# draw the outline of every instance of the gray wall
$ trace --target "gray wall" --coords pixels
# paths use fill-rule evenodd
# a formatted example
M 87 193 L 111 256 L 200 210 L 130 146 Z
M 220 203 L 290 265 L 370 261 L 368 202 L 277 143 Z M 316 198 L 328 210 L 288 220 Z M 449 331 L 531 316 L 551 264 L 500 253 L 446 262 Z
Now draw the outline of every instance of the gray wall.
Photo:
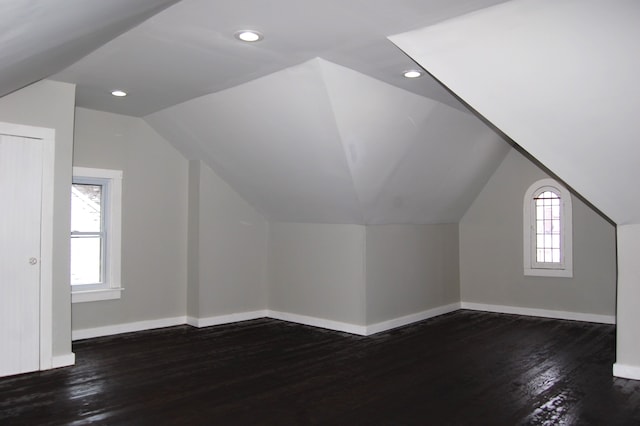
M 364 259 L 365 227 L 358 225 L 337 225 L 282 223 L 270 224 L 269 242 L 269 309 L 276 311 L 365 326 L 365 292 Z
M 141 119 L 85 109 L 77 107 L 76 114 L 73 166 L 80 166 L 123 170 L 122 229 L 122 285 L 124 289 L 121 299 L 73 304 L 73 330 L 147 320 L 184 316 L 186 311 L 187 241 L 187 160 Z
M 199 304 L 200 284 L 200 241 L 199 237 L 200 231 L 200 199 L 201 161 L 189 161 L 188 170 L 188 214 L 187 257 L 187 316 L 194 318 L 199 318 L 200 314 Z
M 44 80 L 0 98 L 0 120 L 5 122 L 51 128 L 55 129 L 55 157 L 53 257 L 53 356 L 71 354 L 71 325 L 69 257 L 70 247 L 69 237 L 70 227 L 70 192 L 75 94 L 75 85 Z
M 525 192 L 535 181 L 548 177 L 544 172 L 516 151 L 512 149 L 460 222 L 460 266 L 461 296 L 463 302 L 479 303 L 605 315 L 615 315 L 616 275 L 616 251 L 615 228 L 574 196 L 573 200 L 573 278 L 527 277 L 523 276 L 523 200 Z
M 458 248 L 458 224 L 438 224 L 436 225 L 383 225 L 366 227 L 366 314 L 367 324 L 372 324 L 459 302 L 460 300 Z
M 633 224 L 619 226 L 617 235 L 618 239 L 618 260 L 619 276 L 617 301 L 618 305 L 616 349 L 616 363 L 614 367 L 614 375 L 627 378 L 640 379 L 640 339 L 638 339 L 638 328 L 636 324 L 640 324 L 640 312 L 636 303 L 640 298 L 640 264 L 637 259 L 640 252 L 640 225 Z
M 267 301 L 267 252 L 268 222 L 248 204 L 206 165 L 200 161 L 189 161 L 189 264 L 188 315 L 195 318 L 204 318 L 266 309 Z

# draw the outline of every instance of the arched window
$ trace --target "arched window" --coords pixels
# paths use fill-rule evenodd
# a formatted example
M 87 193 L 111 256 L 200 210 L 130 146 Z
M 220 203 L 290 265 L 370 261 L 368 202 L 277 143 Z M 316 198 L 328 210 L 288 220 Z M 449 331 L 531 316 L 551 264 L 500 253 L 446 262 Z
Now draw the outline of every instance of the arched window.
M 571 195 L 568 190 L 553 179 L 544 179 L 534 183 L 525 194 L 523 210 L 524 264 L 524 274 L 538 276 L 572 277 L 572 216 Z

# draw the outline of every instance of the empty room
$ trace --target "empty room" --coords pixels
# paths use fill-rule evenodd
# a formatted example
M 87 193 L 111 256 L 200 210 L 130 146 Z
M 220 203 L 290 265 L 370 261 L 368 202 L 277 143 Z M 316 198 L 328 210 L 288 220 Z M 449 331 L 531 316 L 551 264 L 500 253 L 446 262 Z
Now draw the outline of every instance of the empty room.
M 52 0 L 45 2 L 10 0 L 3 4 L 0 73 L 0 390 L 0 424 L 180 424 L 373 424 L 396 425 L 640 424 L 640 312 L 633 302 L 640 298 L 640 147 L 640 92 L 635 81 L 640 72 L 640 4 L 630 0 L 458 0 L 454 1 L 310 0 Z

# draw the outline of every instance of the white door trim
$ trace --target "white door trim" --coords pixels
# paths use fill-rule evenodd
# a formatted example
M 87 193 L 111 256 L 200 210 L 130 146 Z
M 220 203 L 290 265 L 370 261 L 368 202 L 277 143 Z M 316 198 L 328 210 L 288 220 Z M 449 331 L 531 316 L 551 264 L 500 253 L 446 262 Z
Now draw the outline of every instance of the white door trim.
M 40 263 L 40 370 L 52 369 L 53 323 L 53 311 L 52 307 L 53 301 L 53 249 L 54 177 L 55 151 L 55 133 L 54 129 L 0 122 L 0 134 L 43 140 L 42 196 L 41 213 L 41 238 Z

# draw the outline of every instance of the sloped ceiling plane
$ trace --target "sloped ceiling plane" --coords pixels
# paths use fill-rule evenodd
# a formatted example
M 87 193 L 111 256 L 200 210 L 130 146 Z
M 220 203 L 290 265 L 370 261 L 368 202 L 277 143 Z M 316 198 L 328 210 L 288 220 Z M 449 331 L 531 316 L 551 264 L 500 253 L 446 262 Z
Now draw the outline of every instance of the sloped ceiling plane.
M 260 1 L 54 0 L 46 2 L 15 0 L 3 4 L 1 41 L 0 93 L 4 95 L 45 77 L 77 84 L 77 106 L 143 118 L 187 157 L 202 159 L 270 220 L 331 223 L 456 223 L 509 149 L 509 145 L 466 108 L 468 104 L 618 223 L 640 223 L 640 198 L 632 182 L 638 182 L 638 145 L 632 139 L 638 134 L 640 98 L 635 78 L 640 70 L 640 56 L 635 53 L 640 31 L 640 7 L 636 1 L 521 0 L 401 1 L 369 0 L 302 2 L 295 0 Z M 259 30 L 265 38 L 251 45 L 236 40 L 234 32 L 248 28 Z M 403 79 L 402 71 L 421 67 L 430 72 L 417 79 Z M 129 90 L 129 97 L 117 100 L 108 93 L 117 87 Z

